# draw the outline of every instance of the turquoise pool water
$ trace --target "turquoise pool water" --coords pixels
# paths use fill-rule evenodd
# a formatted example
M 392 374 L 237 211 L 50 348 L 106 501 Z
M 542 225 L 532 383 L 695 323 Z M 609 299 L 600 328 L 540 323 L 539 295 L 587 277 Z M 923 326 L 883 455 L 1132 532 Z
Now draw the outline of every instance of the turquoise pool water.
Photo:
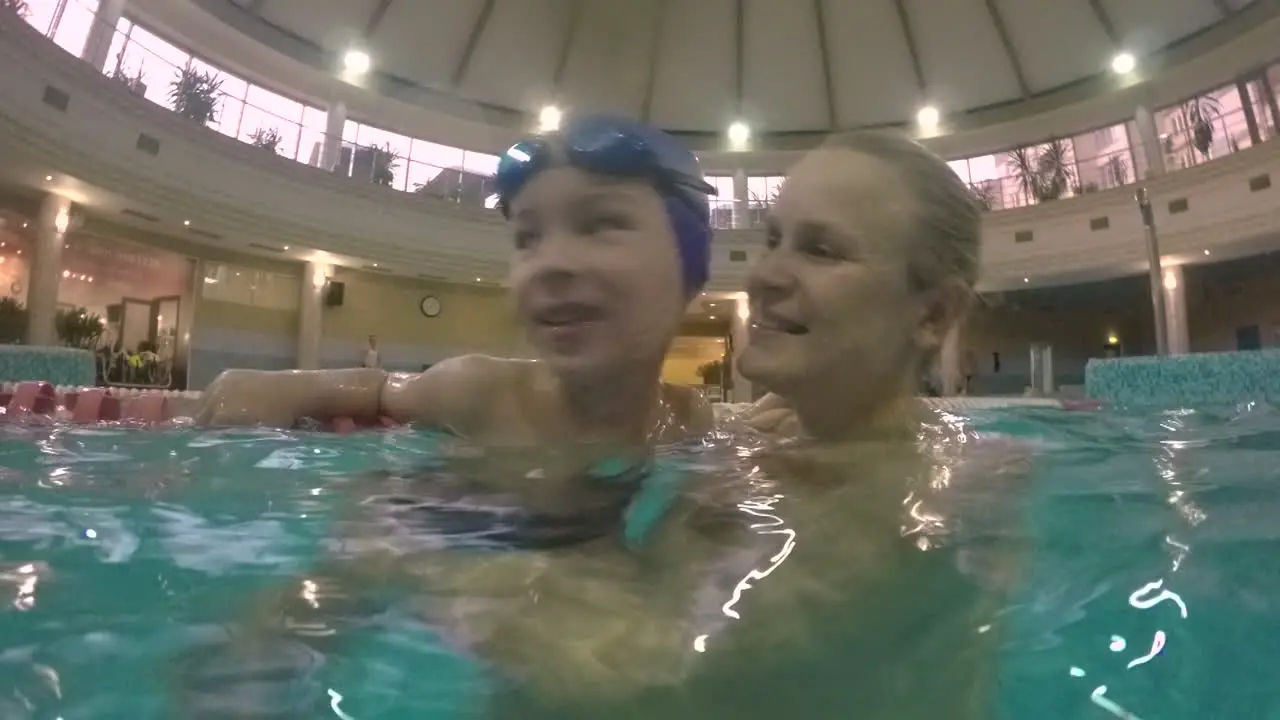
M 351 476 L 373 468 L 422 466 L 436 461 L 436 439 L 405 430 L 343 437 L 319 434 L 179 429 L 160 431 L 0 426 L 0 718 L 174 718 L 174 696 L 186 661 L 219 642 L 254 592 L 307 570 L 322 554 L 335 514 L 350 506 Z M 1143 415 L 1027 410 L 976 413 L 968 420 L 980 432 L 1013 433 L 1035 447 L 1034 470 L 1021 503 L 1031 543 L 1030 560 L 1005 611 L 998 705 L 991 717 L 1044 720 L 1133 717 L 1149 720 L 1280 718 L 1280 672 L 1271 663 L 1270 647 L 1280 635 L 1280 574 L 1272 566 L 1280 548 L 1280 412 L 1260 405 L 1229 409 Z M 487 675 L 416 622 L 390 612 L 362 629 L 340 654 L 292 656 L 287 665 L 314 665 L 288 692 L 323 701 L 325 716 L 363 720 L 410 717 L 446 720 L 463 716 L 490 687 Z M 251 717 L 294 717 L 257 710 Z M 828 716 L 796 709 L 802 718 Z

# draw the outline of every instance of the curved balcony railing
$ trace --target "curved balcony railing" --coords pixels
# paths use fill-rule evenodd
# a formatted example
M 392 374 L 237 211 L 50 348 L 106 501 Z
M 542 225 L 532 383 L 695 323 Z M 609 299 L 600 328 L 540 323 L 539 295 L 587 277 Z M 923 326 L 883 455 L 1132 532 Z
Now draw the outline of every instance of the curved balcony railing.
M 325 132 L 325 112 L 257 87 L 126 20 L 109 30 L 113 37 L 105 73 L 136 94 L 216 131 L 284 158 L 315 167 L 349 179 L 477 208 L 494 208 L 493 177 L 498 157 L 443 146 L 351 122 L 338 139 Z M 992 212 L 1063 201 L 1134 183 L 1149 173 L 1132 121 L 989 155 L 952 161 L 951 165 L 970 186 L 978 202 Z M 1279 64 L 1258 82 L 1247 86 L 1231 83 L 1156 112 L 1163 164 L 1171 172 L 1209 162 L 1277 136 L 1277 90 L 1280 86 Z M 719 229 L 757 227 L 767 213 L 776 183 L 768 191 L 740 199 L 721 197 L 713 201 L 713 220 Z M 93 18 L 80 22 L 98 23 L 96 0 L 64 0 L 58 17 Z M 74 48 L 76 38 L 89 35 L 86 27 L 58 36 L 60 46 Z M 453 155 L 449 161 L 427 162 L 422 157 Z M 57 20 L 39 30 L 54 37 Z M 325 145 L 337 151 L 326 159 Z

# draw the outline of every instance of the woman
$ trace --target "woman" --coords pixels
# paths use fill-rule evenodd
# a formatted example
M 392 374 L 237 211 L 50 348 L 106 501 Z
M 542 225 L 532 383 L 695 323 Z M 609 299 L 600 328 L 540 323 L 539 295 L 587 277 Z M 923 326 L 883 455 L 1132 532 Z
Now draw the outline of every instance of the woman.
M 1009 447 L 974 437 L 958 420 L 926 411 L 914 397 L 921 370 L 931 364 L 948 330 L 967 311 L 978 271 L 980 214 L 967 189 L 942 161 L 914 143 L 895 135 L 859 132 L 811 153 L 790 170 L 767 227 L 765 249 L 748 278 L 753 328 L 738 365 L 746 377 L 772 391 L 738 419 L 771 442 L 764 450 L 745 454 L 741 432 L 732 449 L 745 456 L 739 479 L 709 492 L 719 499 L 682 503 L 646 551 L 647 573 L 626 585 L 550 571 L 535 600 L 506 608 L 506 619 L 462 617 L 481 652 L 528 683 L 499 702 L 510 717 L 696 718 L 700 717 L 917 718 L 989 718 L 999 611 L 1011 581 L 1019 535 L 1008 506 L 1023 465 Z

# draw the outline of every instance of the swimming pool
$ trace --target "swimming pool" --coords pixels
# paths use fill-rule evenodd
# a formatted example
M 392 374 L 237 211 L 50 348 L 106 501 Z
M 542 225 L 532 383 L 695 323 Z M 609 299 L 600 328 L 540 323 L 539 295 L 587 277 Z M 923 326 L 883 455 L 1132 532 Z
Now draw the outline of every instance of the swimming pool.
M 151 432 L 94 427 L 0 427 L 0 718 L 172 718 L 173 684 L 182 658 L 225 635 L 225 625 L 255 590 L 306 570 L 317 559 L 351 475 L 370 468 L 415 466 L 433 461 L 434 439 L 406 430 L 351 435 L 178 429 Z M 1006 609 L 999 717 L 1038 720 L 1121 717 L 1167 720 L 1280 718 L 1280 673 L 1270 663 L 1271 638 L 1280 637 L 1280 574 L 1271 569 L 1280 537 L 1280 411 L 1246 404 L 1237 408 L 1142 415 L 1033 409 L 974 411 L 969 421 L 982 430 L 1029 437 L 1038 451 L 1024 506 L 1034 548 L 1020 588 Z M 393 615 L 370 627 L 340 655 L 306 658 L 318 668 L 295 691 L 325 699 L 332 717 L 451 719 L 485 692 L 488 680 L 477 666 L 446 650 L 436 637 L 413 622 Z

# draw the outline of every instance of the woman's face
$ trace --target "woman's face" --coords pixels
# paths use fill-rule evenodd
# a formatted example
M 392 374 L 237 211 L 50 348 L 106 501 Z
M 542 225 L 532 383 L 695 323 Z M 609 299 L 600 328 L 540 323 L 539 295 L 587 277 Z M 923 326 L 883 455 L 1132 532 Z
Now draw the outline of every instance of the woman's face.
M 873 157 L 850 150 L 824 149 L 809 154 L 793 168 L 777 199 L 767 226 L 767 249 L 749 273 L 748 286 L 751 310 L 749 343 L 738 360 L 743 375 L 782 395 L 833 392 L 835 397 L 901 392 L 906 382 L 913 382 L 921 346 L 929 343 L 933 334 L 925 301 L 909 284 L 909 243 L 915 200 L 892 166 Z
M 539 173 L 526 184 L 510 205 L 516 243 L 510 266 L 510 279 L 520 316 L 531 342 L 556 371 L 589 374 L 611 371 L 630 364 L 660 362 L 679 327 L 685 304 L 677 246 L 662 199 L 648 183 L 591 174 L 572 167 L 555 167 Z

